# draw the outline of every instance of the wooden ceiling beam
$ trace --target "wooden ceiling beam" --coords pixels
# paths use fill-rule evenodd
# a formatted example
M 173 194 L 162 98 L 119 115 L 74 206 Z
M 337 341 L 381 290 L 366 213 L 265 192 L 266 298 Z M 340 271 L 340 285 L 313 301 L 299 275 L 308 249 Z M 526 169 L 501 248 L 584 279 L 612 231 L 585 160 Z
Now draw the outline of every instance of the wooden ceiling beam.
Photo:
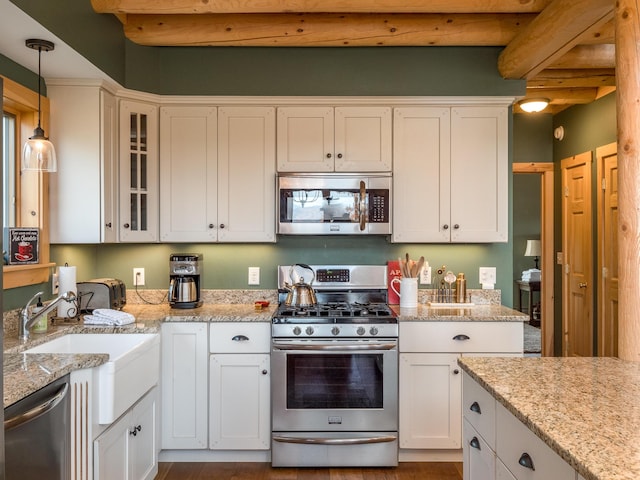
M 615 68 L 615 44 L 603 44 L 601 45 L 579 45 L 570 50 L 559 59 L 552 64 L 548 65 L 547 69 L 584 69 L 597 68 L 602 69 L 611 68 Z
M 541 72 L 533 78 L 527 81 L 527 87 L 592 87 L 615 86 L 615 69 L 548 69 Z
M 588 37 L 590 31 L 603 25 L 613 17 L 614 2 L 610 0 L 555 0 L 546 8 L 508 44 L 499 57 L 498 62 L 498 68 L 503 78 L 518 79 L 530 79 L 547 66 L 557 60 L 572 48 L 579 44 L 581 39 Z
M 598 87 L 574 88 L 544 88 L 530 87 L 528 86 L 526 90 L 526 94 L 524 98 L 535 98 L 544 97 L 550 99 L 550 104 L 585 104 L 594 101 L 598 96 Z
M 155 15 L 128 14 L 124 30 L 126 36 L 135 43 L 150 46 L 363 46 L 501 46 L 510 42 L 520 30 L 535 19 L 535 14 L 331 14 L 249 14 Z
M 91 0 L 93 8 L 97 13 L 154 14 L 262 13 L 324 13 L 328 12 L 353 13 L 540 13 L 552 0 L 429 0 L 361 0 L 356 2 L 349 0 L 221 0 Z

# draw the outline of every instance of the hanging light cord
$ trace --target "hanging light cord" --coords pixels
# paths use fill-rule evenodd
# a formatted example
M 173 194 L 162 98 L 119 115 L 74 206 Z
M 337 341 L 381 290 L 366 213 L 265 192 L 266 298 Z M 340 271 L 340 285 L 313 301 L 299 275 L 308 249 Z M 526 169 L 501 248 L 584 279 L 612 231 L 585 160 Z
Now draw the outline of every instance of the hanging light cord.
M 40 44 L 38 47 L 38 129 L 41 129 L 41 55 L 42 47 Z

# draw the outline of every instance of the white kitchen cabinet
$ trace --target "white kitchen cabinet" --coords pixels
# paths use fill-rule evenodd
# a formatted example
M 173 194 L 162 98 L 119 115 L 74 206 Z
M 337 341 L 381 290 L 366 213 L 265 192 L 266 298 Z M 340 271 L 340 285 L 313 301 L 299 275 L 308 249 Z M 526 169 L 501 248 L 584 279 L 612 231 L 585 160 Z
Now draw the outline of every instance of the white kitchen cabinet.
M 172 106 L 160 108 L 160 241 L 165 242 L 215 241 L 217 236 L 217 108 L 207 106 L 192 106 L 186 107 Z
M 439 449 L 458 449 L 461 445 L 461 399 L 462 395 L 460 370 L 457 364 L 458 354 L 401 353 L 400 358 L 399 376 L 400 392 L 399 407 L 400 439 L 400 448 Z
M 464 480 L 495 480 L 496 458 L 495 453 L 486 442 L 483 437 L 465 418 L 463 422 L 463 476 Z
M 210 374 L 209 381 L 210 395 L 209 430 L 209 448 L 216 450 L 269 450 L 271 437 L 270 415 L 270 323 L 235 322 L 210 324 Z
M 167 106 L 160 109 L 160 240 L 164 242 L 274 242 L 275 236 L 275 109 L 271 107 L 251 107 Z
M 54 142 L 59 160 L 58 173 L 49 176 L 50 194 L 50 242 L 70 244 L 83 243 L 109 243 L 117 241 L 118 223 L 117 218 L 118 154 L 118 120 L 116 98 L 99 84 L 72 85 L 53 82 L 48 87 L 48 95 L 51 101 L 51 125 L 50 138 Z
M 396 242 L 506 242 L 508 230 L 508 108 L 489 106 L 458 106 L 454 107 L 401 107 L 394 109 L 394 226 L 392 239 Z
M 392 116 L 390 107 L 370 106 L 345 106 L 341 107 L 319 106 L 293 106 L 278 108 L 277 146 L 278 172 L 367 172 L 392 171 Z
M 161 362 L 162 366 L 161 399 L 162 449 L 203 449 L 207 448 L 208 364 L 208 324 L 203 322 L 192 323 L 162 323 L 162 353 Z
M 135 405 L 121 417 L 94 441 L 94 480 L 109 480 L 113 479 L 132 480 L 152 480 L 158 472 L 157 411 L 157 388 L 155 387 Z
M 129 100 L 120 100 L 120 118 L 119 131 L 120 147 L 119 220 L 120 242 L 157 242 L 159 233 L 159 183 L 158 174 L 159 170 L 158 145 L 158 107 L 152 104 Z
M 522 355 L 523 335 L 523 326 L 521 322 L 401 322 L 399 326 L 399 349 L 400 353 L 399 376 L 399 432 L 401 449 L 460 449 L 462 442 L 462 376 L 456 361 L 460 355 Z

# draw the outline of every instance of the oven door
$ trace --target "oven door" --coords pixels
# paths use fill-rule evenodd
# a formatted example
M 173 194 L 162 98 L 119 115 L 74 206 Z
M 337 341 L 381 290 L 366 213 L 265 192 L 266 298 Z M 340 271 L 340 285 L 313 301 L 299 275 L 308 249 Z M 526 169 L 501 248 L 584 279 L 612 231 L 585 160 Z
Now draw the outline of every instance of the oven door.
M 272 345 L 272 428 L 274 432 L 315 431 L 398 431 L 398 362 L 397 339 L 360 339 L 294 340 L 274 339 Z

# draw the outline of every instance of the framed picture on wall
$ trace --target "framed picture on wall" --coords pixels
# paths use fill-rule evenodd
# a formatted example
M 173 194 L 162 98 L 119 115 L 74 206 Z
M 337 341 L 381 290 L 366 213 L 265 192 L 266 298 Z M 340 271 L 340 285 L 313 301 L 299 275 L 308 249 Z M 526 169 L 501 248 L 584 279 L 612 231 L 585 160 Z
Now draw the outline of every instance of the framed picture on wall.
M 7 261 L 8 265 L 31 264 L 35 264 L 39 263 L 39 229 L 35 228 L 7 228 L 5 237 L 6 241 L 5 245 L 8 246 Z

